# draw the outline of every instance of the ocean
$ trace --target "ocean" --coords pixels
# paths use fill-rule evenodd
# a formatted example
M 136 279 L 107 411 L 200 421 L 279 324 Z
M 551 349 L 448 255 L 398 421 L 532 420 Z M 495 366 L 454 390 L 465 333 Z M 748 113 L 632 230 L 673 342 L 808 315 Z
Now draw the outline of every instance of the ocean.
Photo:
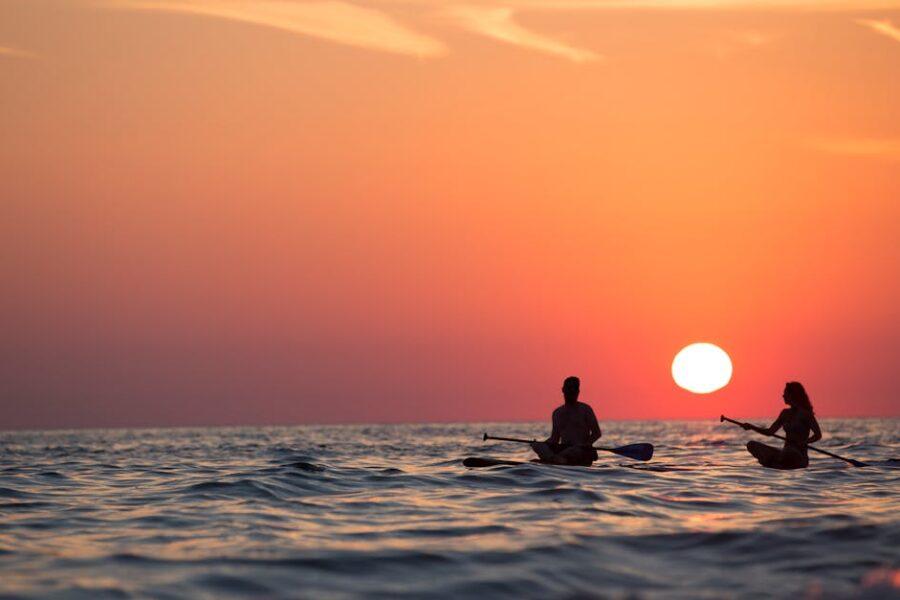
M 467 470 L 460 462 L 466 455 L 528 460 L 528 446 L 482 441 L 482 433 L 529 438 L 548 434 L 547 423 L 498 423 L 0 432 L 0 596 L 7 598 L 568 598 L 900 598 L 900 419 L 825 420 L 822 448 L 871 463 L 863 469 L 812 452 L 807 470 L 783 472 L 760 468 L 744 449 L 745 441 L 762 437 L 719 422 L 602 422 L 606 446 L 649 441 L 657 446 L 653 461 L 642 463 L 604 453 L 591 469 L 528 464 Z

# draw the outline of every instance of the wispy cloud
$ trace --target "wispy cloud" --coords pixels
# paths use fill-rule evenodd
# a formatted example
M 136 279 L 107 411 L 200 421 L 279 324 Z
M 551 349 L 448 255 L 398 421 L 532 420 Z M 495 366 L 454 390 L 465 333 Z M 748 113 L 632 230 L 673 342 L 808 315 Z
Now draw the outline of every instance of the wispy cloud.
M 0 57 L 5 57 L 25 59 L 34 59 L 38 56 L 34 53 L 29 51 L 18 49 L 10 47 L 6 47 L 0 46 Z
M 732 9 L 745 10 L 798 10 L 814 12 L 849 12 L 865 10 L 893 10 L 900 9 L 900 0 L 505 0 L 504 5 L 516 8 L 540 10 L 567 10 L 571 9 L 590 10 L 654 9 L 669 10 L 728 10 Z
M 728 36 L 733 43 L 740 45 L 751 47 L 757 47 L 769 44 L 775 39 L 771 34 L 757 30 L 743 30 L 739 31 L 733 31 L 729 32 Z
M 900 0 L 359 0 L 360 5 L 341 0 L 93 0 L 108 8 L 179 13 L 225 19 L 274 28 L 302 35 L 367 49 L 421 57 L 437 57 L 448 53 L 448 47 L 438 38 L 415 30 L 397 16 L 421 19 L 436 15 L 464 29 L 500 42 L 582 63 L 603 59 L 602 55 L 571 42 L 537 32 L 522 25 L 516 18 L 523 13 L 639 10 L 752 10 L 756 11 L 779 10 L 812 12 L 882 10 L 900 10 Z M 773 41 L 769 35 L 756 31 L 738 31 L 715 41 L 713 50 L 721 57 L 726 57 L 740 50 L 763 46 Z M 857 23 L 900 42 L 900 29 L 887 20 L 857 19 Z M 34 57 L 29 53 L 0 47 L 0 55 Z
M 192 14 L 226 19 L 270 27 L 352 46 L 421 57 L 438 56 L 447 53 L 444 44 L 435 38 L 411 30 L 395 19 L 381 11 L 334 0 L 301 3 L 282 0 L 121 0 L 104 4 L 107 8 L 119 8 Z
M 446 9 L 445 14 L 468 30 L 502 42 L 558 56 L 576 62 L 583 62 L 597 60 L 602 57 L 589 50 L 575 47 L 553 38 L 531 31 L 520 25 L 514 19 L 514 12 L 511 8 L 482 6 L 456 6 Z
M 900 161 L 900 138 L 845 138 L 843 139 L 815 139 L 810 141 L 810 145 L 819 150 L 835 154 L 876 158 Z
M 721 60 L 727 59 L 738 53 L 755 50 L 773 43 L 777 36 L 771 33 L 766 32 L 754 29 L 747 29 L 743 30 L 726 30 L 715 35 L 711 44 L 714 54 Z
M 869 28 L 875 32 L 886 36 L 900 43 L 900 29 L 889 20 L 859 19 L 856 22 L 864 26 Z

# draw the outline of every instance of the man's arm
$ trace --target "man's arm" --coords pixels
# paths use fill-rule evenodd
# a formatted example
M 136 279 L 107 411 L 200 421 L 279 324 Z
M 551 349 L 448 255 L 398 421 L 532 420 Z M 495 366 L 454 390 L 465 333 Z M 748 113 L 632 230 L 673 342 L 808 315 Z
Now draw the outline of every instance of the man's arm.
M 550 436 L 546 441 L 546 443 L 551 444 L 559 444 L 560 438 L 557 413 L 555 410 L 552 416 L 552 430 Z
M 590 445 L 593 445 L 602 435 L 601 429 L 598 422 L 595 414 L 592 408 L 588 405 L 588 412 L 589 426 L 591 431 L 590 434 Z

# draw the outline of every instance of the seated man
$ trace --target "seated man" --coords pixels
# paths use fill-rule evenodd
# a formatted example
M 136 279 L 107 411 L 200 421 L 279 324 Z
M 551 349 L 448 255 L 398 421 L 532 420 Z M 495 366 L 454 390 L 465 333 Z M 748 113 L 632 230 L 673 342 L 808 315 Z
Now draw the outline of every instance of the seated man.
M 552 431 L 550 436 L 545 442 L 533 442 L 532 447 L 542 462 L 567 465 L 590 466 L 597 457 L 596 451 L 591 447 L 601 436 L 601 431 L 595 415 L 590 406 L 577 400 L 580 392 L 580 379 L 573 376 L 565 379 L 562 389 L 565 401 L 563 405 L 555 409 L 552 415 Z

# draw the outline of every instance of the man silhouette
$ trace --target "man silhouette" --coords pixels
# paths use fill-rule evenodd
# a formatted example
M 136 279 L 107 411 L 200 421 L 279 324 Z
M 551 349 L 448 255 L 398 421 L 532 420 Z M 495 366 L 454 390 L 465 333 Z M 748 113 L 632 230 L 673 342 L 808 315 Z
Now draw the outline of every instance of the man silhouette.
M 549 438 L 543 442 L 532 442 L 531 447 L 543 462 L 566 465 L 590 466 L 597 457 L 597 453 L 591 447 L 602 435 L 595 413 L 589 405 L 578 401 L 580 390 L 580 379 L 572 376 L 565 379 L 562 390 L 565 401 L 563 405 L 556 408 L 552 414 L 552 430 Z

